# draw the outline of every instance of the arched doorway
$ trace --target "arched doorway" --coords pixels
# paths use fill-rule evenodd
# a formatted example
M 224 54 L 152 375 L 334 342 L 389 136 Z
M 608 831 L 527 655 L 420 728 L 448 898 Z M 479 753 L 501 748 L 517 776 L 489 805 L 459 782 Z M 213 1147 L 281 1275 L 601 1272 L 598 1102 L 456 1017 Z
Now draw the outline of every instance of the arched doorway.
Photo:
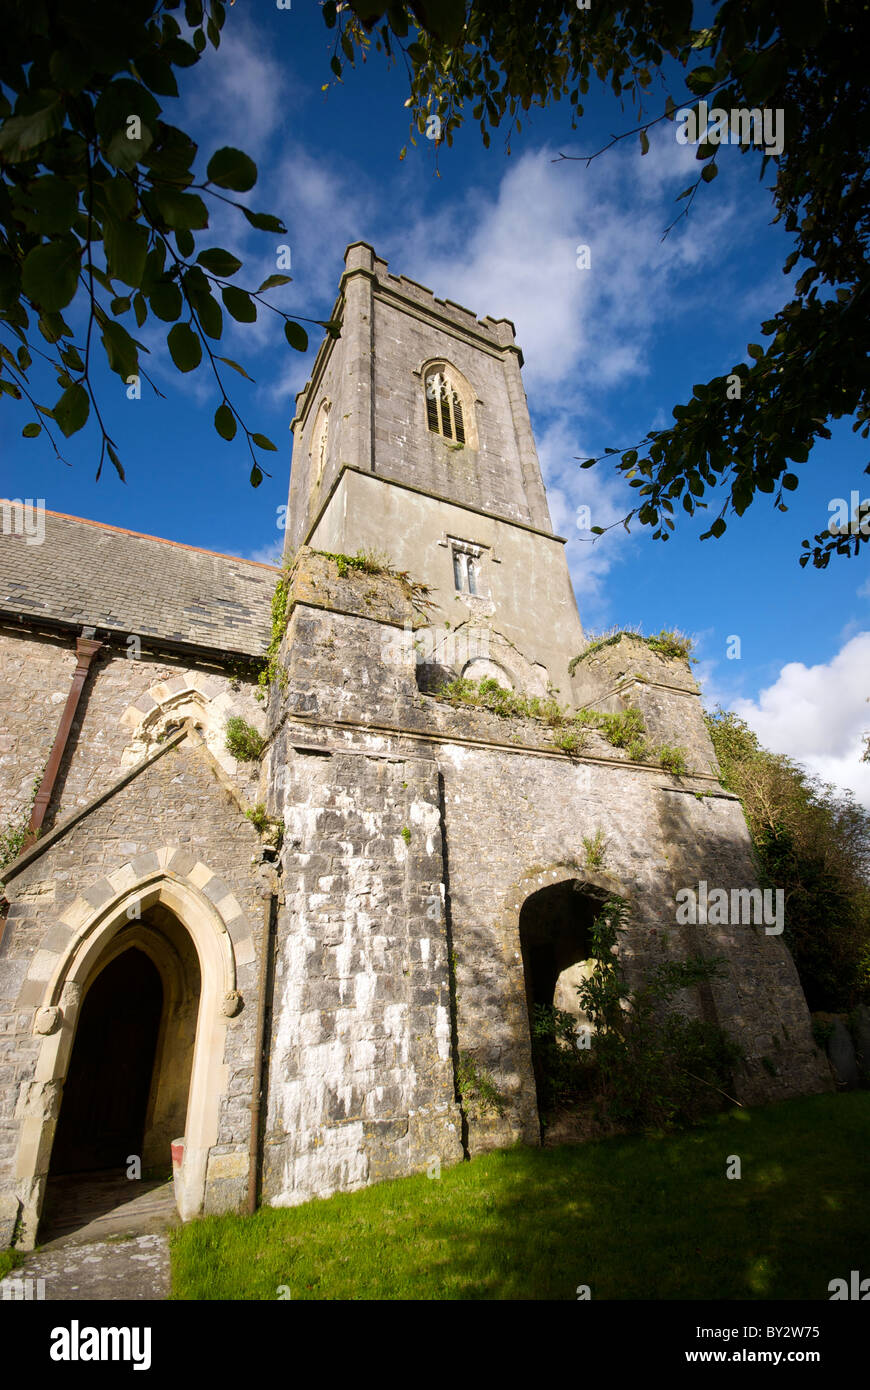
M 209 1162 L 220 1133 L 220 1106 L 227 1087 L 226 1032 L 245 1005 L 237 986 L 234 938 L 214 901 L 203 892 L 202 885 L 220 884 L 222 900 L 232 895 L 203 862 L 196 861 L 177 874 L 167 867 L 137 878 L 132 863 L 122 866 L 115 877 L 125 877 L 129 886 L 113 892 L 116 884 L 105 878 L 90 887 L 102 904 L 73 923 L 73 935 L 46 981 L 41 951 L 26 978 L 41 985 L 42 1001 L 34 1020 L 34 1034 L 42 1039 L 36 1059 L 30 1103 L 21 1121 L 15 1161 L 17 1194 L 20 1204 L 19 1249 L 33 1249 L 39 1227 L 60 1108 L 83 1004 L 94 981 L 115 957 L 132 946 L 144 952 L 160 974 L 164 997 L 142 1146 L 143 1170 L 165 1162 L 172 1140 L 185 1135 L 183 1162 L 173 1177 L 178 1213 L 184 1221 L 201 1213 L 205 1204 Z M 235 938 L 254 956 L 250 927 L 243 916 L 234 919 Z M 235 1205 L 241 1181 L 235 1152 L 231 1196 Z M 154 852 L 159 862 L 180 852 L 170 847 Z
M 548 1011 L 556 1009 L 574 1016 L 578 1030 L 585 1024 L 586 1019 L 575 988 L 591 969 L 591 928 L 607 896 L 601 889 L 577 879 L 567 879 L 546 886 L 533 893 L 523 902 L 519 916 L 519 929 L 537 1101 L 539 1114 L 553 1105 L 553 1067 L 559 1068 L 555 1034 L 552 1030 L 536 1036 L 536 1020 L 540 1020 L 539 1008 Z
M 163 1001 L 163 986 L 157 969 L 143 951 L 130 947 L 111 961 L 92 983 L 84 999 L 64 1088 L 58 1124 L 52 1149 L 49 1176 L 125 1168 L 131 1156 L 141 1156 Z
M 185 1135 L 201 982 L 197 952 L 188 932 L 173 912 L 159 902 L 117 930 L 91 967 L 82 993 L 51 1151 L 41 1232 L 44 1240 L 95 1222 L 127 1220 L 173 1210 L 171 1141 Z

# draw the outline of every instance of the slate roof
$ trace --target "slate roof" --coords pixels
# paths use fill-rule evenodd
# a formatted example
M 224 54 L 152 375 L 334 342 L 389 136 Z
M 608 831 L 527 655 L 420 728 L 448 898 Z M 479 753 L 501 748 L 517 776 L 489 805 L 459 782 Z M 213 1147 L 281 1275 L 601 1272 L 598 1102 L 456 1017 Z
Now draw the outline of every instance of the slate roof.
M 41 620 L 74 628 L 92 627 L 103 633 L 133 634 L 169 645 L 254 656 L 264 655 L 271 633 L 271 603 L 278 568 L 46 510 L 44 542 L 30 544 L 24 535 L 9 533 L 10 522 L 0 527 L 0 614 L 7 619 Z

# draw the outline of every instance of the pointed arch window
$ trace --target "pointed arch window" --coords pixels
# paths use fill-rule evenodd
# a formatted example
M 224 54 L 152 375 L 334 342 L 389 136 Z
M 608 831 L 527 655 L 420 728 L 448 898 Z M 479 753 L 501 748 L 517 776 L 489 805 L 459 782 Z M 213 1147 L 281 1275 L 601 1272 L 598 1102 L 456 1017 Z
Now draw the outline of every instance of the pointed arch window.
M 428 370 L 425 376 L 425 392 L 428 429 L 446 439 L 461 444 L 466 444 L 466 417 L 461 394 L 456 380 L 449 367 L 444 364 L 436 364 Z

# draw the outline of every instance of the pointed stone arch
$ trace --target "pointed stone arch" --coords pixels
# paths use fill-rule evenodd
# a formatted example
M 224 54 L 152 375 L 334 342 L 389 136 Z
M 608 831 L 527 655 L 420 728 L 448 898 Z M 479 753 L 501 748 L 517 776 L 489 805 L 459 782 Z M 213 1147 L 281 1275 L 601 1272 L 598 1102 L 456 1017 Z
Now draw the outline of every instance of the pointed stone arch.
M 461 418 L 461 439 L 456 430 L 456 423 L 450 410 L 451 427 L 446 433 L 440 426 L 435 432 L 454 442 L 460 442 L 467 448 L 477 450 L 479 446 L 476 407 L 481 403 L 468 379 L 448 358 L 438 357 L 425 360 L 416 374 L 422 383 L 424 412 L 428 429 L 432 429 L 432 388 L 430 384 L 437 381 L 440 389 L 455 392 L 460 404 Z
M 225 1050 L 228 1023 L 244 1004 L 237 988 L 237 963 L 251 961 L 254 954 L 251 929 L 236 899 L 211 869 L 177 849 L 169 847 L 131 862 L 86 890 L 57 922 L 52 940 L 66 929 L 69 940 L 57 951 L 41 949 L 32 960 L 27 979 L 41 983 L 41 1003 L 35 1013 L 33 1033 L 42 1039 L 32 1080 L 22 1090 L 18 1105 L 21 1128 L 14 1176 L 21 1205 L 20 1246 L 31 1249 L 35 1242 L 63 1089 L 85 991 L 104 958 L 111 959 L 113 941 L 121 929 L 157 903 L 167 907 L 191 938 L 199 962 L 200 991 L 185 1128 L 184 1157 L 176 1188 L 180 1215 L 186 1221 L 204 1210 L 209 1152 L 218 1141 L 220 1105 L 228 1083 Z
M 222 685 L 199 672 L 186 672 L 169 680 L 154 682 L 135 704 L 126 707 L 120 721 L 131 733 L 121 758 L 121 769 L 134 767 L 152 752 L 156 743 L 179 728 L 188 720 L 199 730 L 208 749 L 223 769 L 230 774 L 237 772 L 240 765 L 225 747 L 225 728 L 227 719 L 234 714 L 256 724 L 262 723 L 262 716 L 251 711 L 248 702 L 234 699 L 232 693 Z

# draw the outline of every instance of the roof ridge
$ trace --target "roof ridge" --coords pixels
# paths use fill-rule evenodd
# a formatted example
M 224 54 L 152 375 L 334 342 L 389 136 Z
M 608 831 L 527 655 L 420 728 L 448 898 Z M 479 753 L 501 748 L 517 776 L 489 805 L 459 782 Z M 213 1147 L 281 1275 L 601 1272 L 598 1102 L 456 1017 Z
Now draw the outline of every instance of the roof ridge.
M 202 553 L 212 555 L 218 558 L 229 559 L 245 564 L 280 572 L 281 567 L 193 545 L 136 531 L 129 528 L 58 512 L 45 508 L 45 514 L 120 533 Z M 0 498 L 0 503 L 14 504 L 14 499 Z

